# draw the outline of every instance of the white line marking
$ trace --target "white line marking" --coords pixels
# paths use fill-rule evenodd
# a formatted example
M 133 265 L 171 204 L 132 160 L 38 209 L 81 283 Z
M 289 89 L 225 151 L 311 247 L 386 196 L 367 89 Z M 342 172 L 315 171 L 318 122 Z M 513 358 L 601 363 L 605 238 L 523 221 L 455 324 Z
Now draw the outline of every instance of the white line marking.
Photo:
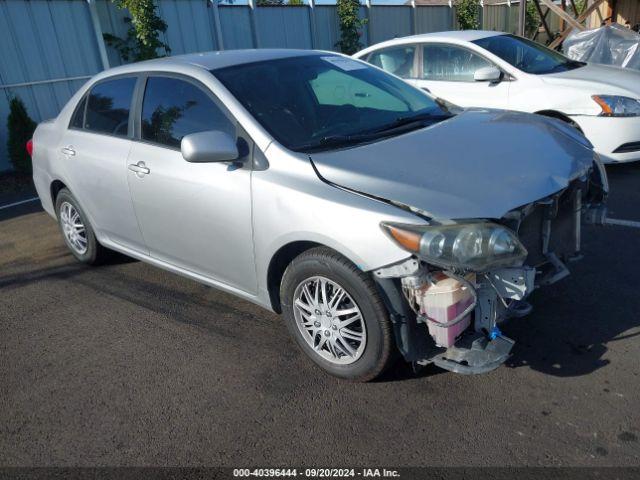
M 625 226 L 629 227 L 640 228 L 640 222 L 636 221 L 624 220 L 610 218 L 606 218 L 605 223 L 611 225 Z
M 9 208 L 20 205 L 26 203 L 32 202 L 40 199 L 38 198 L 40 197 L 34 197 L 29 199 L 28 199 L 17 202 L 11 204 L 0 206 L 0 210 Z

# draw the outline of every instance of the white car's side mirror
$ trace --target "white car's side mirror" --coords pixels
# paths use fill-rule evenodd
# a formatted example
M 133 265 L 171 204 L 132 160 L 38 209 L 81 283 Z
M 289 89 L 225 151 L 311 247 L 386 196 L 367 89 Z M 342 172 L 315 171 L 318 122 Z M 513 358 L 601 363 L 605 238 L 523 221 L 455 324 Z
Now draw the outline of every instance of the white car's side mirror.
M 485 67 L 479 69 L 475 71 L 474 76 L 474 81 L 480 81 L 497 82 L 501 80 L 502 76 L 502 72 L 498 68 L 491 66 Z

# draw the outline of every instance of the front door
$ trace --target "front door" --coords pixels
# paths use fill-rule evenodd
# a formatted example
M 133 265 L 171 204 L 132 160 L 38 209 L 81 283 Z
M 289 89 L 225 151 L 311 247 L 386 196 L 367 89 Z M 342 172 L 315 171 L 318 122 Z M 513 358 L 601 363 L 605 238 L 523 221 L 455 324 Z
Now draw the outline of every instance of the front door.
M 132 143 L 133 126 L 129 123 L 130 109 L 137 78 L 133 76 L 124 76 L 98 82 L 78 104 L 72 118 L 68 129 L 63 136 L 58 148 L 59 161 L 63 166 L 69 187 L 91 219 L 94 227 L 101 237 L 143 254 L 147 252 L 134 211 L 127 181 L 126 165 Z
M 141 109 L 140 141 L 134 142 L 129 155 L 127 170 L 129 185 L 137 217 L 147 246 L 152 257 L 249 293 L 257 292 L 253 250 L 251 210 L 251 162 L 235 163 L 190 163 L 184 160 L 180 150 L 180 141 L 185 135 L 210 130 L 221 130 L 236 136 L 236 124 L 206 88 L 188 79 L 180 77 L 151 75 L 147 78 Z
M 509 104 L 509 88 L 511 82 L 505 79 L 499 82 L 474 81 L 474 72 L 480 68 L 496 66 L 486 59 L 466 48 L 454 45 L 444 44 L 424 44 L 422 48 L 421 70 L 418 75 L 418 79 L 411 81 L 414 85 L 424 89 L 438 97 L 465 108 L 477 107 L 507 109 Z

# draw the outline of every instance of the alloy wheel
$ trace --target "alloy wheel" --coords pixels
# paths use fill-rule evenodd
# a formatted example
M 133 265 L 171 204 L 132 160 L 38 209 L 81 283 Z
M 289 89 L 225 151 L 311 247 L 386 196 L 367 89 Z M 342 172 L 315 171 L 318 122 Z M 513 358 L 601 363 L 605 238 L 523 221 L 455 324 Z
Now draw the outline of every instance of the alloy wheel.
M 60 205 L 60 219 L 63 233 L 69 245 L 78 255 L 84 255 L 87 251 L 87 235 L 85 226 L 83 223 L 79 213 L 75 207 L 70 203 L 65 201 Z
M 295 288 L 293 307 L 296 324 L 306 343 L 319 355 L 331 363 L 343 365 L 350 364 L 358 360 L 363 354 L 367 339 L 365 322 L 359 307 L 345 289 L 337 283 L 325 277 L 316 276 L 304 280 Z

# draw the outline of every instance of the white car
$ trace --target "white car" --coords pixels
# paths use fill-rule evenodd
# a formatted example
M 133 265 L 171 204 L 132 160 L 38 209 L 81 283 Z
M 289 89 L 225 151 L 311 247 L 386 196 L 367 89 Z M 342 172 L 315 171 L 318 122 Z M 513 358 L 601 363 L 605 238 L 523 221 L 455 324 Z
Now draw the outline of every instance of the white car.
M 536 113 L 560 119 L 576 127 L 591 141 L 604 163 L 626 162 L 640 160 L 640 72 L 620 68 L 573 61 L 558 53 L 532 41 L 509 34 L 489 31 L 456 31 L 432 33 L 394 39 L 370 47 L 353 55 L 394 74 L 440 98 L 462 107 L 496 108 Z

